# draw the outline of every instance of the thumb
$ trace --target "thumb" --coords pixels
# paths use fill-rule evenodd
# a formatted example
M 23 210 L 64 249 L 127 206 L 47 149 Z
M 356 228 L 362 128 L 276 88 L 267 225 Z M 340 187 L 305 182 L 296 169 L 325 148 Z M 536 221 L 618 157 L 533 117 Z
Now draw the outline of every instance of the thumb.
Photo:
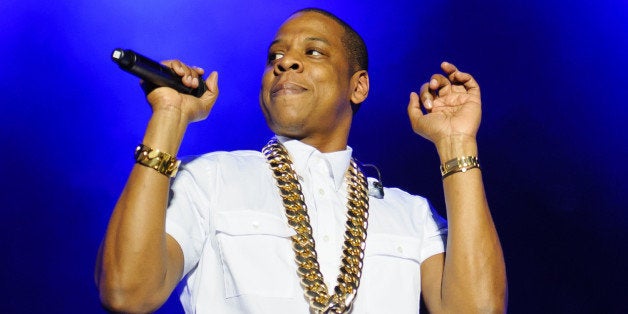
M 217 80 L 218 82 L 218 72 L 214 71 L 213 71 L 205 81 L 206 89 L 205 93 L 201 96 L 200 100 L 204 103 L 209 102 L 211 106 L 216 101 L 219 92 Z
M 420 106 L 418 94 L 415 92 L 411 92 L 407 110 L 410 121 L 413 125 L 413 129 L 414 127 L 414 123 L 424 115 L 422 111 Z
M 218 72 L 216 71 L 212 71 L 206 82 L 206 85 L 208 90 L 211 94 L 216 95 L 218 94 Z

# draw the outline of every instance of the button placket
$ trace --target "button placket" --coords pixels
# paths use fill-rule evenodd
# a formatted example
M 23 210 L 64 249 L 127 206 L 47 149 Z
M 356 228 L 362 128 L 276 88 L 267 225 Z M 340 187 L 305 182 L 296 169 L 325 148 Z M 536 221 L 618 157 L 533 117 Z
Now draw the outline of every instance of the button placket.
M 321 156 L 313 156 L 310 161 L 309 166 L 309 171 L 311 175 L 312 189 L 314 193 L 314 202 L 316 207 L 318 227 L 314 232 L 314 236 L 316 243 L 316 248 L 322 273 L 327 284 L 331 287 L 335 286 L 335 283 L 338 272 L 338 262 L 342 252 L 340 245 L 336 240 L 335 232 L 337 228 L 335 219 L 334 212 L 341 209 L 337 208 L 334 201 L 335 194 L 333 189 L 334 183 L 327 161 Z

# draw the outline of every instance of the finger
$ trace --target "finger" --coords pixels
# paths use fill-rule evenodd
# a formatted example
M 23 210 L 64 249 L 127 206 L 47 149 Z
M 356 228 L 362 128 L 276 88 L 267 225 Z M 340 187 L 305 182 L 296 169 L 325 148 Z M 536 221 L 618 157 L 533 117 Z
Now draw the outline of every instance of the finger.
M 166 60 L 161 63 L 169 67 L 178 75 L 182 77 L 186 76 L 191 74 L 191 69 L 182 62 L 179 60 Z
M 202 68 L 197 66 L 193 66 L 192 68 L 199 76 L 203 76 L 205 72 L 206 71 Z
M 198 87 L 199 82 L 198 77 L 199 75 L 197 71 L 178 60 L 169 60 L 161 63 L 170 67 L 175 73 L 181 77 L 181 80 L 184 85 L 189 87 L 194 88 Z
M 472 75 L 461 71 L 454 65 L 448 62 L 442 62 L 441 67 L 445 73 L 447 73 L 449 79 L 453 84 L 458 85 L 463 85 L 466 91 L 470 93 L 475 94 L 475 93 L 479 94 L 479 85 Z
M 429 84 L 429 88 L 430 92 L 434 97 L 447 95 L 451 91 L 451 87 L 452 83 L 448 78 L 441 74 L 434 74 L 430 79 Z
M 193 86 L 195 88 L 201 84 L 201 80 L 204 73 L 204 69 L 196 66 L 192 66 L 191 68 L 192 72 L 191 76 L 192 78 L 192 88 Z
M 449 75 L 457 71 L 458 71 L 457 67 L 453 64 L 446 61 L 443 61 L 441 64 L 441 69 L 448 75 Z
M 414 123 L 424 115 L 421 109 L 420 103 L 419 101 L 419 97 L 416 92 L 411 92 L 409 101 L 407 109 L 408 115 L 413 126 L 414 128 Z
M 421 87 L 419 93 L 419 97 L 420 103 L 422 103 L 426 110 L 430 111 L 433 107 L 433 101 L 435 96 L 430 90 L 430 83 L 428 82 L 429 83 L 424 83 Z
M 175 73 L 181 77 L 181 80 L 184 85 L 195 89 L 198 85 L 198 80 L 196 72 L 191 68 L 182 62 L 178 60 L 173 60 L 171 63 L 171 67 L 175 72 Z
M 431 91 L 436 92 L 441 89 L 451 84 L 451 82 L 448 78 L 441 74 L 434 74 L 430 79 L 429 83 L 429 87 Z
M 192 69 L 197 75 L 199 80 L 198 84 L 200 84 L 202 78 L 205 72 L 203 68 L 197 66 L 193 66 Z

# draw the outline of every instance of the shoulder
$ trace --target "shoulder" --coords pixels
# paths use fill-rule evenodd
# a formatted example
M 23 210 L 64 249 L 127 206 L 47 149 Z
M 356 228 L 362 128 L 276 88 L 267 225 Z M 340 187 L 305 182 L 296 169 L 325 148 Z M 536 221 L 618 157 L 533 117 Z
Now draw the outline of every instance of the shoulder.
M 372 197 L 369 198 L 370 208 L 369 228 L 374 232 L 380 233 L 395 234 L 414 237 L 420 237 L 425 229 L 425 225 L 441 219 L 426 198 L 418 195 L 414 195 L 398 188 L 384 188 L 384 197 L 380 199 Z
M 242 181 L 242 178 L 254 176 L 258 177 L 265 172 L 268 168 L 265 158 L 261 152 L 249 150 L 240 150 L 238 151 L 218 151 L 196 156 L 191 156 L 183 157 L 179 170 L 175 178 L 172 186 L 174 189 L 194 187 L 205 190 L 209 187 L 219 185 L 223 183 Z
M 404 214 L 411 214 L 424 213 L 430 210 L 431 205 L 425 197 L 418 195 L 414 195 L 396 187 L 384 187 L 384 197 L 380 199 L 375 198 L 371 198 L 371 202 L 377 206 L 382 206 L 396 213 Z
M 220 151 L 212 152 L 201 155 L 182 157 L 181 170 L 190 172 L 214 170 L 221 168 L 248 166 L 254 165 L 265 164 L 266 160 L 262 153 L 258 151 L 248 150 L 239 150 L 235 151 Z

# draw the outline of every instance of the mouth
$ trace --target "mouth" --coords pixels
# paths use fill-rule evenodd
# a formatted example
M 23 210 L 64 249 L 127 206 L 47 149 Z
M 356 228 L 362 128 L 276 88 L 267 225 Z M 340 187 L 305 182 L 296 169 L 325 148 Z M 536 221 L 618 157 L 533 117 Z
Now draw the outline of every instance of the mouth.
M 307 89 L 297 84 L 290 82 L 282 82 L 274 85 L 271 90 L 271 97 L 275 97 L 285 95 L 294 95 L 302 93 L 307 90 Z

